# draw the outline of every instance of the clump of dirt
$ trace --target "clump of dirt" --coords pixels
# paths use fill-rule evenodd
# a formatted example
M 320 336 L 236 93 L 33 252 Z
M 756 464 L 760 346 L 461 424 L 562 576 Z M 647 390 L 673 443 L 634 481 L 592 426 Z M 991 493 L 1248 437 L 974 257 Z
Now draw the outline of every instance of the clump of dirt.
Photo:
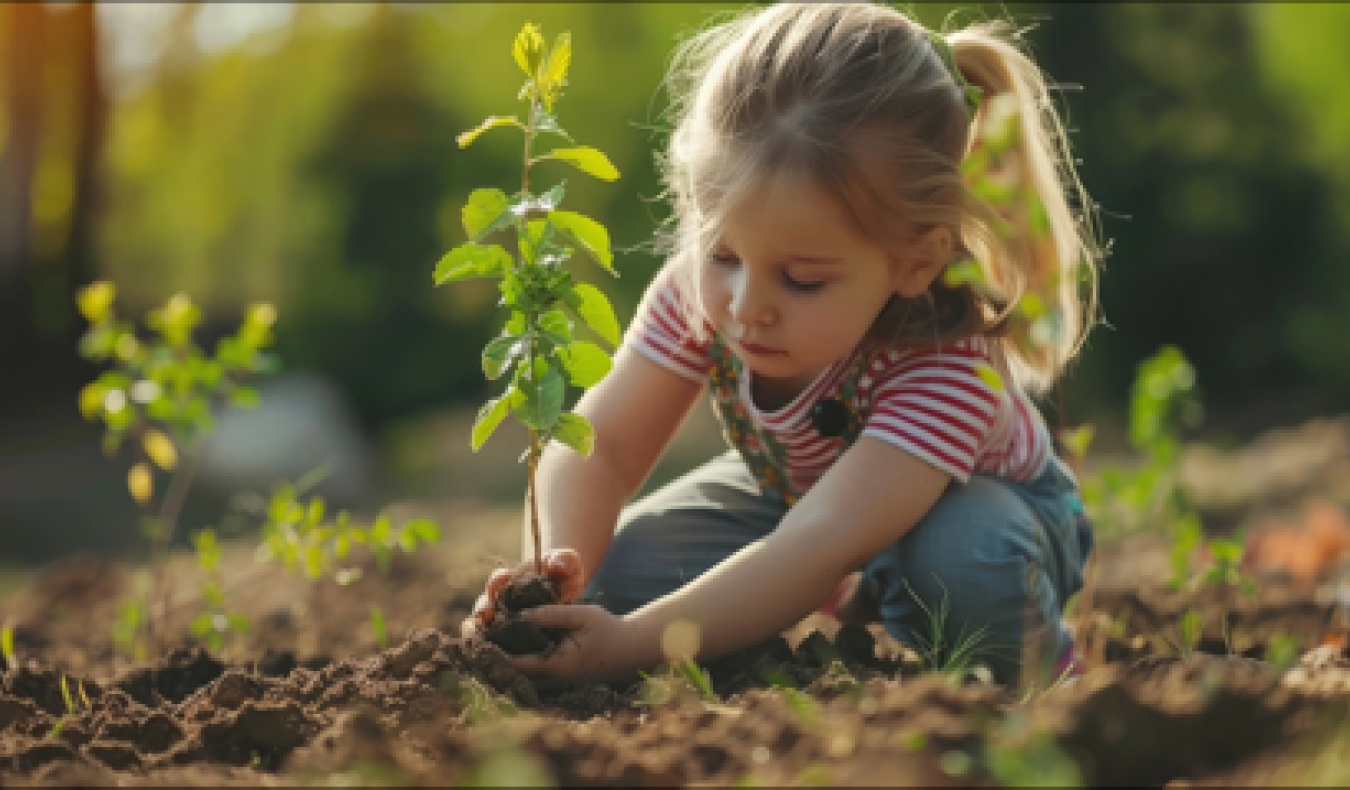
M 493 620 L 483 634 L 486 639 L 511 655 L 547 655 L 558 648 L 567 633 L 566 629 L 541 627 L 520 616 L 524 611 L 540 606 L 559 603 L 560 597 L 555 584 L 546 576 L 533 572 L 526 572 L 513 577 L 496 600 Z

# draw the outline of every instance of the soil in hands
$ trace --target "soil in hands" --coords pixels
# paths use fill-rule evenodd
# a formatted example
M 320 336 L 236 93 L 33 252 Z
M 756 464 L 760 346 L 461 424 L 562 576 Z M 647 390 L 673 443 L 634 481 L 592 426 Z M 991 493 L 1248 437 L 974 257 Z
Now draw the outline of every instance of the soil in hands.
M 484 633 L 484 638 L 511 655 L 548 655 L 557 649 L 568 632 L 564 629 L 540 627 L 521 616 L 527 609 L 559 603 L 559 594 L 552 580 L 532 570 L 515 576 L 502 591 L 496 602 L 493 620 Z

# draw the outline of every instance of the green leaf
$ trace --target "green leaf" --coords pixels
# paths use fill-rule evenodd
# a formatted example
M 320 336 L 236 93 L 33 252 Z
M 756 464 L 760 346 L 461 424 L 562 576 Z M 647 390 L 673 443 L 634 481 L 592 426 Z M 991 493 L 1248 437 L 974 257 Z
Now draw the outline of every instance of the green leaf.
M 566 387 L 566 382 L 561 372 L 555 367 L 549 366 L 542 357 L 537 357 L 533 366 L 532 376 L 520 376 L 517 383 L 522 395 L 520 402 L 512 405 L 512 411 L 528 426 L 540 431 L 550 431 L 562 410 Z
M 508 369 L 525 347 L 524 338 L 511 335 L 502 335 L 490 341 L 483 351 L 482 358 L 482 366 L 486 377 L 491 380 L 497 379 Z
M 456 139 L 460 148 L 464 148 L 471 144 L 480 136 L 488 130 L 501 126 L 513 125 L 519 128 L 524 128 L 516 116 L 489 116 L 480 125 L 471 130 L 461 133 Z
M 304 572 L 307 578 L 315 580 L 322 576 L 323 564 L 323 558 L 322 547 L 317 544 L 311 544 L 306 550 L 303 558 L 304 564 Z
M 475 241 L 509 224 L 513 218 L 510 212 L 510 200 L 502 190 L 494 188 L 480 188 L 473 191 L 462 210 L 463 225 L 470 240 Z
M 214 619 L 214 615 L 210 613 L 201 613 L 193 619 L 190 626 L 192 633 L 196 636 L 201 637 L 212 631 L 214 627 L 213 623 Z
M 594 446 L 594 432 L 593 428 L 587 419 L 579 414 L 568 412 L 560 415 L 557 426 L 554 431 L 554 438 L 567 445 L 581 455 L 590 456 Z
M 552 158 L 567 162 L 588 174 L 605 181 L 613 181 L 619 177 L 619 172 L 604 153 L 590 146 L 578 146 L 568 148 L 556 149 L 539 157 L 540 160 Z
M 0 631 L 0 655 L 3 655 L 6 664 L 10 669 L 15 667 L 15 657 L 14 634 L 12 625 L 7 622 L 4 627 Z
M 519 32 L 513 44 L 512 53 L 515 61 L 525 75 L 533 78 L 538 72 L 543 51 L 544 41 L 539 27 L 533 23 L 526 23 Z
M 564 31 L 556 39 L 540 81 L 540 88 L 544 95 L 543 99 L 546 109 L 551 111 L 553 103 L 565 81 L 568 69 L 570 65 L 572 51 L 570 33 Z
M 253 388 L 242 386 L 235 386 L 230 393 L 230 401 L 234 406 L 244 408 L 254 408 L 258 407 L 261 401 L 259 393 Z
M 554 227 L 547 218 L 529 220 L 526 225 L 525 232 L 521 234 L 518 240 L 518 245 L 522 258 L 529 263 L 536 263 L 552 236 Z
M 435 285 L 441 285 L 447 282 L 476 278 L 502 276 L 510 268 L 512 261 L 510 254 L 499 245 L 480 245 L 472 243 L 467 243 L 450 250 L 438 263 L 433 274 Z
M 613 364 L 608 354 L 601 347 L 586 341 L 574 341 L 561 350 L 561 358 L 572 384 L 583 389 L 593 386 L 607 375 Z
M 584 250 L 602 266 L 618 276 L 613 267 L 613 258 L 610 245 L 610 237 L 604 226 L 589 217 L 573 212 L 558 210 L 550 214 L 550 221 L 579 244 Z
M 508 393 L 485 404 L 479 411 L 471 432 L 471 445 L 474 452 L 478 451 L 497 428 L 510 410 L 514 390 L 508 390 Z
M 406 533 L 410 533 L 416 536 L 424 543 L 433 543 L 438 542 L 441 538 L 440 526 L 432 519 L 416 519 L 404 525 L 403 529 Z
M 573 324 L 564 311 L 556 308 L 547 311 L 539 318 L 539 327 L 546 333 L 553 336 L 560 343 L 566 343 L 571 341 Z
M 587 283 L 579 283 L 574 286 L 570 294 L 565 297 L 565 301 L 582 319 L 591 328 L 612 345 L 618 346 L 620 338 L 620 325 L 609 301 L 599 289 Z
M 108 281 L 98 281 L 78 291 L 77 304 L 82 315 L 92 324 L 100 323 L 108 313 L 116 294 L 116 286 Z

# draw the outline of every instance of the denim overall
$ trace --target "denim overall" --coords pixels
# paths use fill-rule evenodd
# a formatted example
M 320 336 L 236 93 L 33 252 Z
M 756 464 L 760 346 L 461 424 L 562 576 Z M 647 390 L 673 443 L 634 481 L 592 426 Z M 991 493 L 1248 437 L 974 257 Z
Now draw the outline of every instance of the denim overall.
M 862 593 L 876 604 L 888 633 L 921 652 L 939 642 L 949 646 L 973 639 L 976 663 L 986 664 L 1000 682 L 1014 683 L 1028 657 L 1044 668 L 1069 653 L 1073 640 L 1060 618 L 1065 603 L 1082 585 L 1082 571 L 1093 542 L 1075 480 L 1062 461 L 1052 454 L 1037 478 L 1029 483 L 976 473 L 964 484 L 954 480 L 919 522 L 862 567 Z M 710 343 L 710 396 L 731 450 L 627 507 L 622 514 L 611 547 L 585 592 L 612 612 L 623 614 L 676 590 L 747 545 L 768 535 L 805 491 L 794 490 L 786 470 L 786 450 L 768 431 L 760 429 L 738 396 L 742 362 L 715 336 Z M 861 354 L 837 392 L 847 412 L 841 437 L 850 446 L 862 432 L 871 406 L 860 393 L 859 381 L 876 351 Z

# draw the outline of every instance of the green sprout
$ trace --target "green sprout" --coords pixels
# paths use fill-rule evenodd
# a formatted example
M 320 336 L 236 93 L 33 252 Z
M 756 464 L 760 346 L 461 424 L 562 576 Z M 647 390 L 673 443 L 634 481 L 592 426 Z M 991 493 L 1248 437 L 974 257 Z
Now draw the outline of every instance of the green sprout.
M 698 693 L 700 698 L 706 702 L 715 702 L 719 699 L 713 687 L 709 673 L 693 659 L 684 659 L 674 663 L 673 668 L 677 676 L 690 684 Z
M 1175 642 L 1164 636 L 1184 662 L 1192 659 L 1196 652 L 1203 633 L 1203 615 L 1197 609 L 1188 609 L 1182 616 L 1179 622 L 1179 639 Z
M 12 622 L 7 621 L 4 626 L 0 630 L 0 655 L 2 655 L 7 668 L 13 668 L 17 666 L 14 642 L 14 631 Z
M 946 637 L 947 623 L 950 617 L 950 601 L 945 587 L 935 574 L 935 579 L 943 591 L 942 600 L 932 607 L 923 602 L 906 580 L 905 585 L 911 596 L 924 613 L 927 621 L 927 634 L 914 632 L 915 648 L 919 658 L 921 671 L 941 673 L 957 681 L 962 680 L 975 669 L 977 658 L 993 652 L 993 647 L 984 644 L 990 629 L 986 624 L 969 634 L 959 633 L 953 643 L 949 644 Z
M 214 529 L 206 528 L 199 531 L 193 539 L 198 567 L 204 572 L 203 597 L 207 607 L 193 619 L 190 627 L 193 634 L 204 641 L 213 652 L 222 652 L 227 637 L 240 638 L 248 634 L 251 627 L 249 619 L 243 613 L 230 611 L 224 595 L 224 588 L 219 568 L 220 549 Z
M 504 330 L 482 350 L 483 371 L 490 381 L 510 376 L 506 391 L 481 407 L 471 432 L 471 445 L 476 452 L 509 414 L 528 427 L 528 498 L 536 570 L 542 572 L 535 474 L 543 450 L 554 438 L 584 456 L 591 452 L 594 441 L 593 428 L 583 416 L 563 410 L 568 383 L 583 390 L 599 382 L 612 367 L 608 352 L 591 342 L 575 338 L 573 315 L 611 345 L 619 343 L 620 325 L 608 300 L 595 286 L 579 281 L 562 266 L 578 248 L 614 275 L 609 234 L 602 224 L 584 215 L 559 209 L 566 181 L 537 194 L 531 187 L 531 167 L 541 162 L 558 159 L 602 180 L 613 181 L 619 174 L 608 158 L 594 147 L 572 145 L 536 155 L 533 148 L 540 134 L 552 134 L 573 142 L 554 114 L 554 105 L 566 84 L 572 49 L 569 32 L 560 34 L 550 50 L 537 26 L 527 22 L 515 39 L 511 55 L 527 78 L 517 97 L 529 106 L 523 121 L 517 116 L 493 116 L 457 138 L 464 148 L 485 132 L 496 127 L 516 127 L 524 133 L 521 189 L 511 196 L 496 188 L 475 188 L 462 210 L 462 218 L 468 241 L 447 253 L 436 265 L 433 277 L 436 285 L 467 279 L 498 279 L 502 305 L 510 311 Z M 510 228 L 516 235 L 516 254 L 485 240 Z
M 340 587 L 356 583 L 362 576 L 361 567 L 349 563 L 357 546 L 363 546 L 374 558 L 381 573 L 388 572 L 396 549 L 408 554 L 415 553 L 421 546 L 437 542 L 442 538 L 439 525 L 430 519 L 420 518 L 395 526 L 388 515 L 381 514 L 369 525 L 357 524 L 348 511 L 338 511 L 329 522 L 325 501 L 316 495 L 305 501 L 300 494 L 313 481 L 305 481 L 304 485 L 286 483 L 276 484 L 266 510 L 261 539 L 255 554 L 257 561 L 279 561 L 288 572 L 298 571 L 311 583 L 330 576 Z M 387 646 L 388 636 L 383 611 L 373 605 L 370 617 L 374 634 L 381 650 Z
M 59 679 L 59 683 L 66 712 L 61 716 L 48 733 L 48 738 L 57 738 L 64 729 L 69 718 L 77 714 L 81 709 L 75 702 L 70 690 L 66 675 L 62 674 Z M 90 703 L 81 681 L 77 681 L 78 694 L 85 710 L 90 709 Z
M 1284 670 L 1295 665 L 1299 661 L 1300 651 L 1299 641 L 1289 634 L 1278 634 L 1268 640 L 1263 655 L 1263 660 L 1280 670 Z
M 136 662 L 144 661 L 147 656 L 147 649 L 142 636 L 148 617 L 146 598 L 137 596 L 121 602 L 117 607 L 117 613 L 111 626 L 111 634 L 114 645 L 126 655 Z
M 370 618 L 373 633 L 375 637 L 378 649 L 382 651 L 386 649 L 388 645 L 388 633 L 384 614 L 381 608 L 377 605 L 372 605 L 371 609 Z
M 257 374 L 274 370 L 277 363 L 264 351 L 271 343 L 276 311 L 269 303 L 250 306 L 237 332 L 220 340 L 213 354 L 206 354 L 192 338 L 204 315 L 186 294 L 175 294 L 161 308 L 148 311 L 144 324 L 151 330 L 149 339 L 142 337 L 132 323 L 118 317 L 113 308 L 117 288 L 110 282 L 98 281 L 80 290 L 76 304 L 90 325 L 80 341 L 80 353 L 90 361 L 112 365 L 79 392 L 79 408 L 86 420 L 101 420 L 106 428 L 102 447 L 110 457 L 130 438 L 136 452 L 127 476 L 127 488 L 141 510 L 143 529 L 149 539 L 154 575 L 149 594 L 152 599 L 163 596 L 163 567 L 181 511 L 213 424 L 212 408 L 225 402 L 244 407 L 257 406 L 260 396 L 247 383 Z M 143 617 L 135 618 L 135 631 L 145 628 L 147 641 L 155 648 L 154 621 L 147 601 Z M 171 476 L 166 489 L 156 484 L 156 469 Z M 124 634 L 118 645 L 134 644 L 138 637 Z M 121 625 L 133 622 L 128 615 Z

